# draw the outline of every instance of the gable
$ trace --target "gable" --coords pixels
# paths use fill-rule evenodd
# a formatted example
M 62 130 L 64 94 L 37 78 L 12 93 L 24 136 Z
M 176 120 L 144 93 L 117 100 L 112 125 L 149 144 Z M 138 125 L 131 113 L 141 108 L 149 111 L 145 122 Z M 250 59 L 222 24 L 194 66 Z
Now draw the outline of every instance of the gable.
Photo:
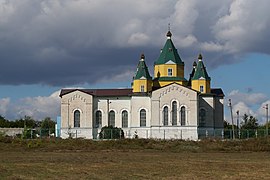
M 169 60 L 169 61 L 164 64 L 177 64 L 171 60 Z
M 176 83 L 173 83 L 158 89 L 152 92 L 152 99 L 160 99 L 164 97 L 165 96 L 179 98 L 181 99 L 182 98 L 194 99 L 196 97 L 197 99 L 198 92 L 192 89 L 190 89 L 186 87 Z
M 92 102 L 92 97 L 93 99 L 92 95 L 88 94 L 85 92 L 79 90 L 75 90 L 67 94 L 65 94 L 61 96 L 62 102 L 71 102 L 69 103 L 76 102 L 81 102 L 83 103 Z

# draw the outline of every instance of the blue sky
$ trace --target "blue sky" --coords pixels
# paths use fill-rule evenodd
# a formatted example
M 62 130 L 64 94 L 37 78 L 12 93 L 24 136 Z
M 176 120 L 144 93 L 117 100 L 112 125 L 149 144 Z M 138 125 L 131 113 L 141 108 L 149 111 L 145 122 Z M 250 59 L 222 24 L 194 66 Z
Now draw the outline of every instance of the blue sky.
M 270 102 L 270 85 L 268 81 L 270 46 L 269 36 L 270 20 L 269 12 L 270 1 L 266 0 L 225 0 L 221 1 L 203 0 L 140 0 L 136 1 L 116 0 L 113 4 L 108 0 L 95 1 L 91 0 L 53 0 L 18 0 L 8 1 L 0 0 L 0 60 L 1 64 L 0 79 L 0 114 L 10 119 L 16 119 L 28 115 L 32 116 L 37 119 L 42 119 L 48 116 L 53 118 L 60 114 L 60 108 L 59 89 L 69 87 L 96 88 L 121 88 L 129 87 L 141 53 L 145 53 L 147 66 L 152 74 L 153 64 L 165 42 L 169 23 L 173 35 L 172 39 L 182 59 L 185 63 L 186 78 L 188 78 L 194 59 L 201 53 L 209 74 L 212 79 L 212 87 L 221 87 L 226 95 L 225 102 L 226 106 L 228 98 L 232 99 L 234 112 L 239 109 L 241 115 L 245 113 L 255 115 L 261 123 L 265 121 L 263 105 Z M 228 119 L 228 107 L 225 106 L 225 119 Z
M 225 65 L 217 68 L 209 72 L 213 75 L 212 82 L 213 86 L 222 87 L 224 91 L 228 93 L 236 89 L 242 92 L 248 93 L 259 92 L 269 95 L 270 93 L 270 84 L 268 83 L 269 79 L 270 56 L 263 54 L 250 54 L 246 56 L 241 61 L 235 64 Z

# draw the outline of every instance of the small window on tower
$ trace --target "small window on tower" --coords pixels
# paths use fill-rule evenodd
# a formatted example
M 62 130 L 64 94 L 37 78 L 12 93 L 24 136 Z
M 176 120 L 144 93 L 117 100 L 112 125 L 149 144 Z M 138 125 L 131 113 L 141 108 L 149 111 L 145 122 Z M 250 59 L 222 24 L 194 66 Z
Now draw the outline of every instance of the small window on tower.
M 204 92 L 204 86 L 200 86 L 200 92 Z
M 173 74 L 172 69 L 170 68 L 168 68 L 168 76 L 172 76 Z
M 144 85 L 141 85 L 141 92 L 145 92 L 144 87 Z

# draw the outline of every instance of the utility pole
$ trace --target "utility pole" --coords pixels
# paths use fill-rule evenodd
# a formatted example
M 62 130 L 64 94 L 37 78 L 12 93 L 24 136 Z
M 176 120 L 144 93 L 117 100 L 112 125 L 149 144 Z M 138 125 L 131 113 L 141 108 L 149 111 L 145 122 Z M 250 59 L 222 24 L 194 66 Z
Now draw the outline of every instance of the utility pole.
M 234 126 L 233 116 L 232 109 L 231 99 L 229 99 L 229 105 L 231 114 L 232 126 L 233 139 L 235 139 Z
M 265 107 L 266 111 L 266 134 L 268 137 L 268 105 L 267 103 Z
M 236 111 L 237 117 L 237 122 L 238 134 L 240 140 L 240 129 L 239 116 L 239 110 Z

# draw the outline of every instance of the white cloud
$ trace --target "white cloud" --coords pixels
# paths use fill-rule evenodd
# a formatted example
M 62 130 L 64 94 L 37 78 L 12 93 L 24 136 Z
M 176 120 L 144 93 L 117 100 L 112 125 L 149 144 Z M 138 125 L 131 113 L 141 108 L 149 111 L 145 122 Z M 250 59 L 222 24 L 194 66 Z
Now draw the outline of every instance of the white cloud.
M 130 81 L 131 83 L 132 79 L 133 75 L 134 75 L 135 71 L 131 70 L 127 70 L 123 71 L 123 72 L 112 77 L 109 77 L 107 76 L 100 80 L 99 83 L 117 82 L 121 82 Z
M 175 40 L 175 43 L 180 45 L 179 46 L 179 47 L 184 48 L 190 47 L 196 43 L 197 41 L 196 37 L 192 35 L 189 35 L 185 37 L 181 37 Z
M 239 101 L 241 102 L 237 102 L 233 107 L 234 110 L 233 111 L 235 115 L 233 116 L 236 116 L 236 111 L 240 111 L 238 112 L 242 114 L 241 115 L 245 114 L 249 115 L 256 116 L 256 115 L 252 109 L 251 110 L 250 105 L 244 104 L 246 103 Z
M 59 98 L 60 91 L 56 91 L 49 96 L 48 96 L 26 97 L 13 102 L 12 103 L 9 108 L 10 108 L 7 112 L 6 116 L 8 117 L 6 118 L 16 119 L 21 118 L 25 116 L 30 116 L 37 120 L 41 120 L 47 117 L 52 117 L 50 118 L 55 119 L 59 114 L 60 116 L 60 96 Z
M 148 44 L 148 42 L 150 39 L 146 34 L 142 33 L 135 33 L 131 35 L 127 42 L 128 42 L 128 44 L 136 46 L 147 44 Z
M 228 98 L 230 98 L 234 100 L 232 101 L 239 102 L 243 102 L 248 105 L 252 105 L 251 106 L 256 104 L 260 104 L 265 101 L 266 101 L 268 97 L 266 97 L 268 96 L 262 93 L 245 93 L 241 92 L 238 90 L 234 90 L 232 91 L 228 94 Z
M 178 35 L 185 36 L 190 35 L 192 33 L 195 26 L 195 21 L 196 21 L 199 14 L 196 6 L 197 4 L 195 0 L 183 0 L 181 1 L 177 1 L 177 4 L 176 2 L 174 12 L 172 15 L 173 23 L 172 21 L 173 27 L 172 25 L 173 29 L 180 29 L 174 33 Z
M 204 51 L 215 52 L 219 52 L 223 50 L 223 46 L 217 43 L 211 42 L 204 42 L 200 44 L 201 49 Z
M 8 108 L 8 107 L 10 103 L 10 98 L 4 98 L 0 99 L 0 115 L 2 116 L 6 116 L 6 115 Z
M 268 96 L 262 93 L 245 93 L 241 92 L 238 90 L 232 90 L 234 91 L 230 92 L 227 98 L 232 100 L 233 117 L 234 117 L 236 123 L 236 120 L 237 116 L 236 111 L 239 111 L 240 117 L 240 122 L 242 118 L 243 114 L 251 115 L 257 118 L 260 124 L 264 124 L 265 122 L 266 113 L 264 108 L 266 104 L 270 104 L 270 100 Z M 225 115 L 225 119 L 229 120 L 229 122 L 231 122 L 230 111 L 228 111 Z M 225 106 L 225 108 L 229 108 L 227 107 Z
M 214 32 L 215 36 L 219 41 L 223 43 L 228 52 L 233 53 L 237 52 L 254 51 L 258 50 L 256 47 L 259 42 L 265 44 L 264 38 L 268 33 L 270 25 L 270 19 L 268 11 L 268 8 L 270 4 L 270 1 L 266 0 L 254 1 L 256 0 L 245 1 L 247 0 L 237 0 L 232 2 L 230 6 L 229 13 L 219 19 L 213 27 Z
M 258 110 L 257 111 L 258 116 L 262 117 L 259 119 L 259 122 L 263 124 L 266 123 L 266 104 L 268 104 L 268 116 L 270 115 L 270 110 L 269 112 L 270 108 L 270 99 L 262 103 Z M 268 117 L 268 122 L 270 122 L 270 118 Z

